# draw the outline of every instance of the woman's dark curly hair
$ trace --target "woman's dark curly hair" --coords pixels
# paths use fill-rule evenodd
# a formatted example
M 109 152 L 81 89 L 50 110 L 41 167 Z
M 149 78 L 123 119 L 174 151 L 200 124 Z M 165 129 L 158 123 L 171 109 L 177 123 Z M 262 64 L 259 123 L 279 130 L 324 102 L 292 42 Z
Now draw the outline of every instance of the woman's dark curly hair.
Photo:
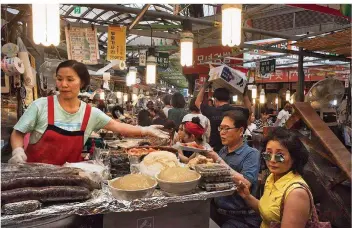
M 282 146 L 286 148 L 290 154 L 293 160 L 293 163 L 291 169 L 294 173 L 299 173 L 297 174 L 303 175 L 303 171 L 304 167 L 308 161 L 309 156 L 308 152 L 303 144 L 300 140 L 298 135 L 295 131 L 286 129 L 282 127 L 277 127 L 270 133 L 264 142 L 264 148 L 266 148 L 268 142 L 271 141 L 275 141 L 279 142 Z

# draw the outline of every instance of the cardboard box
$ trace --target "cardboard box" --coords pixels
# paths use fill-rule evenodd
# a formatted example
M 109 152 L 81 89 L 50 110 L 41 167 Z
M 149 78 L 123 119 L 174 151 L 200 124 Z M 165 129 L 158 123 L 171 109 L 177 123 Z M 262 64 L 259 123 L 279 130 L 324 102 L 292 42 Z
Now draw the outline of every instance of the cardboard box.
M 247 79 L 245 73 L 242 72 L 238 70 L 236 70 L 225 65 L 221 65 L 223 66 L 215 67 L 211 68 L 209 72 L 209 82 L 213 82 L 213 87 L 214 89 L 219 88 L 227 88 L 230 92 L 232 94 L 243 94 L 245 88 L 247 84 Z

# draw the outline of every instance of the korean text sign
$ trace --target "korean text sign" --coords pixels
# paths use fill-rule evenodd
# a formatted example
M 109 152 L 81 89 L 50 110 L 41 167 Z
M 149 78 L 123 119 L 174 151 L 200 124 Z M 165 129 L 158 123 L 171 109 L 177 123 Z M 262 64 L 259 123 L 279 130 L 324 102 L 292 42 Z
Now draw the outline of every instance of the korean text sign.
M 126 27 L 124 26 L 109 26 L 108 29 L 108 43 L 107 56 L 107 60 L 126 60 Z

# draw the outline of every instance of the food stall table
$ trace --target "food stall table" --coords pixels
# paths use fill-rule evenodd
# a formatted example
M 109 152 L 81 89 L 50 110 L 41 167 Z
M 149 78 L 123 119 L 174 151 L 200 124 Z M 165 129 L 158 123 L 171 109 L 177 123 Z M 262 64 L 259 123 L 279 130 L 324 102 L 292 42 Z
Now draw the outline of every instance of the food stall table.
M 104 215 L 103 222 L 103 228 L 163 228 L 167 227 L 170 228 L 176 227 L 191 228 L 205 228 L 209 227 L 210 207 L 210 203 L 211 199 L 193 201 L 172 203 L 164 207 L 157 209 L 146 211 L 139 211 L 115 213 L 109 213 Z
M 95 190 L 92 198 L 84 202 L 80 202 L 49 206 L 26 214 L 7 215 L 3 215 L 1 221 L 3 227 L 23 227 L 24 223 L 28 227 L 36 227 L 46 228 L 63 227 L 57 224 L 65 224 L 65 227 L 93 227 L 90 225 L 98 223 L 94 219 L 94 215 L 97 215 L 97 220 L 102 223 L 100 227 L 154 227 L 209 227 L 209 221 L 210 199 L 216 197 L 230 195 L 235 192 L 235 188 L 228 190 L 209 192 L 202 191 L 198 189 L 192 194 L 180 196 L 165 196 L 163 192 L 157 189 L 154 193 L 152 198 L 148 198 L 131 201 L 116 200 L 110 193 L 106 185 L 104 185 L 102 190 Z M 82 221 L 84 217 L 80 216 L 87 216 L 87 221 Z M 154 226 L 148 226 L 150 220 Z M 103 213 L 103 223 L 101 218 Z

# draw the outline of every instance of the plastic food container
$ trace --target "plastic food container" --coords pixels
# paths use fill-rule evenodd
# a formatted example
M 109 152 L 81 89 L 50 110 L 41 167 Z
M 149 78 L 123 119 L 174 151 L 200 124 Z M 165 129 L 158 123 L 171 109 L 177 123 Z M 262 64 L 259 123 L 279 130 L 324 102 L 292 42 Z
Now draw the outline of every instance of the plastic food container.
M 215 177 L 230 176 L 231 172 L 230 168 L 226 166 L 219 164 L 200 164 L 195 166 L 195 170 L 203 177 Z

